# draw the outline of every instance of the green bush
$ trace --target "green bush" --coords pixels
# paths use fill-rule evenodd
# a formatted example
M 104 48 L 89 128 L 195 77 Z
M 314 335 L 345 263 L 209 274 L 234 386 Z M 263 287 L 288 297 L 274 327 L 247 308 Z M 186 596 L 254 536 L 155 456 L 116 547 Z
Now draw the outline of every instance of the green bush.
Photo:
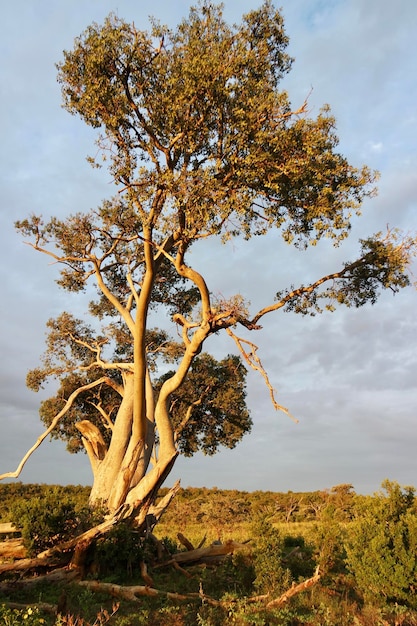
M 409 487 L 402 488 L 395 482 L 385 481 L 382 485 L 386 493 L 375 494 L 374 499 L 368 500 L 358 520 L 350 525 L 346 540 L 347 566 L 354 577 L 358 588 L 368 602 L 395 603 L 411 606 L 417 606 L 417 597 L 415 591 L 417 576 L 417 518 L 414 499 L 414 489 Z
M 283 540 L 283 561 L 290 572 L 293 579 L 296 580 L 302 577 L 311 577 L 316 569 L 316 563 L 313 557 L 314 547 L 306 542 L 305 538 L 299 535 L 297 536 L 285 536 Z
M 120 522 L 97 543 L 94 554 L 94 560 L 102 577 L 110 574 L 118 580 L 122 580 L 129 578 L 140 572 L 140 563 L 144 560 L 149 561 L 153 546 L 144 540 L 143 536 L 133 530 L 127 524 Z
M 256 545 L 253 554 L 253 564 L 255 576 L 254 582 L 254 586 L 258 593 L 265 594 L 280 594 L 291 586 L 292 577 L 289 569 L 283 566 L 282 556 L 284 549 L 284 540 L 280 532 L 269 523 L 265 518 L 261 519 L 255 523 L 253 529 L 253 535 L 256 539 Z
M 65 492 L 64 488 L 54 488 L 41 497 L 33 497 L 28 500 L 18 500 L 11 508 L 11 520 L 17 528 L 20 528 L 24 544 L 30 555 L 34 555 L 74 536 L 82 532 L 95 522 L 96 512 L 92 512 L 88 507 L 75 504 L 73 498 Z
M 333 520 L 331 516 L 331 512 L 327 509 L 323 514 L 320 522 L 314 525 L 314 529 L 312 532 L 312 540 L 316 548 L 315 559 L 320 568 L 321 575 L 327 578 L 336 574 L 344 573 L 346 569 L 345 558 L 346 560 L 346 554 L 344 546 L 344 533 L 342 525 L 338 522 Z

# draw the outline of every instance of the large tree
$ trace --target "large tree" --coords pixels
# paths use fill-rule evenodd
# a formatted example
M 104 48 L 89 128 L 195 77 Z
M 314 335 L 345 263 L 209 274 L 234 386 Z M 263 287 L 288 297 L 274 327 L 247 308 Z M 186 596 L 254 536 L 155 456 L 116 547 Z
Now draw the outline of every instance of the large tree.
M 134 519 L 141 520 L 179 453 L 191 454 L 200 449 L 211 454 L 222 444 L 232 448 L 252 425 L 245 403 L 245 362 L 263 374 L 275 406 L 280 409 L 249 334 L 260 329 L 261 319 L 282 309 L 303 314 L 375 302 L 381 289 L 399 290 L 409 284 L 407 270 L 416 242 L 393 231 L 361 240 L 361 254 L 329 275 L 279 293 L 261 309 L 254 312 L 239 294 L 219 300 L 197 265 L 200 241 L 242 237 L 250 247 L 251 237 L 278 230 L 286 242 L 302 250 L 329 236 L 337 246 L 348 236 L 352 217 L 360 212 L 363 199 L 374 194 L 375 175 L 366 167 L 355 168 L 339 152 L 334 120 L 327 108 L 311 119 L 307 103 L 293 108 L 280 82 L 292 65 L 281 15 L 268 0 L 245 16 L 238 26 L 227 25 L 220 7 L 203 0 L 174 31 L 155 22 L 147 33 L 111 14 L 102 25 L 91 24 L 57 67 L 66 109 L 99 131 L 99 154 L 108 165 L 117 194 L 89 213 L 76 213 L 64 221 L 54 218 L 46 222 L 34 215 L 16 225 L 35 249 L 53 257 L 62 267 L 58 285 L 70 292 L 96 289 L 97 294 L 90 304 L 90 324 L 66 312 L 50 322 L 48 342 L 42 365 L 28 375 L 28 385 L 36 390 L 52 377 L 58 379 L 58 393 L 41 405 L 41 417 L 50 430 L 67 441 L 70 450 L 86 449 L 94 475 L 91 502 L 103 501 L 112 512 L 125 505 Z M 207 338 L 222 331 L 228 333 L 237 354 L 218 361 L 201 351 Z M 169 336 L 170 326 L 177 326 L 176 337 Z

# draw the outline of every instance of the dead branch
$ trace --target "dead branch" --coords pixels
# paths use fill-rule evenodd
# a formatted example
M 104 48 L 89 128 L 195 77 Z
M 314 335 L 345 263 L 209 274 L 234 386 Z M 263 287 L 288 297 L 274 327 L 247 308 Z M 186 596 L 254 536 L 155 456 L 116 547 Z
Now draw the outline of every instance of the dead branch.
M 101 433 L 97 426 L 88 420 L 82 420 L 75 423 L 75 426 L 82 435 L 83 443 L 93 468 L 97 467 L 99 461 L 103 460 L 107 452 L 107 446 Z
M 65 563 L 66 559 L 52 558 L 50 554 L 49 557 L 45 557 L 41 558 L 37 557 L 33 558 L 24 558 L 14 562 L 0 564 L 0 574 L 8 572 L 27 572 L 31 570 L 42 568 L 50 568 L 57 567 Z
M 0 560 L 11 559 L 19 559 L 27 557 L 27 552 L 20 537 L 15 539 L 11 539 L 4 541 L 0 542 Z
M 189 596 L 170 592 L 161 591 L 152 587 L 140 585 L 130 586 L 124 586 L 111 583 L 107 583 L 93 580 L 84 580 L 77 583 L 81 586 L 85 587 L 94 592 L 102 592 L 107 593 L 114 597 L 121 598 L 133 602 L 139 602 L 138 596 L 143 596 L 154 597 L 162 595 L 170 599 L 182 601 L 187 600 Z
M 27 461 L 34 451 L 40 446 L 43 441 L 54 429 L 61 418 L 69 409 L 79 394 L 109 380 L 106 376 L 99 379 L 83 386 L 74 391 L 69 397 L 62 410 L 55 416 L 50 425 L 38 438 L 34 445 L 28 450 L 20 462 L 17 468 L 14 472 L 11 472 L 0 474 L 0 480 L 7 478 L 18 478 Z
M 297 424 L 298 420 L 292 416 L 288 409 L 279 404 L 278 403 L 275 398 L 275 391 L 271 384 L 267 373 L 257 353 L 258 347 L 253 343 L 236 335 L 229 327 L 225 331 L 232 337 L 244 359 L 250 367 L 261 374 L 269 391 L 271 400 L 273 405 L 276 410 L 284 412 L 287 415 Z M 249 347 L 249 351 L 245 351 L 244 344 Z
M 193 574 L 192 574 L 185 569 L 180 566 L 179 564 L 174 561 L 172 563 L 173 568 L 177 571 L 178 571 L 182 574 L 187 578 L 193 578 Z
M 195 550 L 195 548 L 191 542 L 181 533 L 178 533 L 177 536 L 178 539 L 183 546 L 189 551 Z
M 140 565 L 140 570 L 142 579 L 143 579 L 147 586 L 152 587 L 154 583 L 153 579 L 151 577 L 148 573 L 147 570 L 147 566 L 145 562 L 141 560 Z
M 174 554 L 169 562 L 170 564 L 173 561 L 180 564 L 186 564 L 198 562 L 208 562 L 206 561 L 218 557 L 224 557 L 229 554 L 231 554 L 237 549 L 243 548 L 245 544 L 235 542 L 231 540 L 223 544 L 213 544 L 205 548 L 199 548 Z
M 310 578 L 297 585 L 293 584 L 293 586 L 279 597 L 268 602 L 266 606 L 268 609 L 282 606 L 287 603 L 290 598 L 300 593 L 313 586 L 320 580 L 321 576 L 319 572 L 319 567 L 317 567 L 314 576 Z
M 16 581 L 1 583 L 0 590 L 8 592 L 11 590 L 40 582 L 62 582 L 66 584 L 73 582 L 94 592 L 100 592 L 135 603 L 139 603 L 139 596 L 155 597 L 162 596 L 174 601 L 179 602 L 190 600 L 200 600 L 214 606 L 228 607 L 236 601 L 232 599 L 226 601 L 218 600 L 206 595 L 201 587 L 199 593 L 180 594 L 154 588 L 152 579 L 147 572 L 145 563 L 141 563 L 141 570 L 144 581 L 150 584 L 142 585 L 126 586 L 94 580 L 80 580 L 82 568 L 61 567 L 46 574 Z M 228 541 L 224 544 L 213 544 L 206 548 L 191 549 L 172 555 L 171 560 L 161 565 L 170 565 L 188 577 L 192 577 L 181 565 L 209 562 L 223 557 L 246 545 L 232 541 Z M 265 608 L 270 609 L 283 606 L 294 596 L 312 587 L 321 579 L 318 566 L 315 574 L 310 578 L 298 584 L 293 584 L 292 587 L 275 599 L 269 600 L 269 594 L 254 596 L 245 599 L 249 603 L 267 602 Z M 0 567 L 0 572 L 11 571 L 27 571 L 37 566 L 51 566 L 50 559 L 23 559 L 17 564 L 7 564 Z M 182 536 L 186 544 L 193 545 Z
M 28 587 L 41 583 L 53 583 L 51 584 L 62 583 L 67 584 L 75 581 L 80 578 L 78 571 L 68 569 L 65 567 L 63 568 L 59 568 L 45 574 L 34 576 L 27 578 L 22 578 L 12 581 L 7 581 L 0 583 L 0 591 L 6 592 L 10 592 L 10 591 Z
M 5 523 L 0 523 L 0 534 L 20 533 L 20 529 L 16 528 L 13 524 L 12 522 L 3 522 Z

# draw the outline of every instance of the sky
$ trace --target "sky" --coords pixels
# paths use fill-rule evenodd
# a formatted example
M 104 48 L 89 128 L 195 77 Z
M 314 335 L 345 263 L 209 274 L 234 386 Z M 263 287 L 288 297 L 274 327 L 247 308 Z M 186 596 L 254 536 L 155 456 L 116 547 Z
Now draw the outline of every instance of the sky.
M 299 423 L 274 410 L 262 378 L 249 371 L 247 400 L 254 424 L 252 430 L 233 451 L 178 460 L 167 484 L 180 477 L 182 485 L 244 490 L 313 491 L 344 483 L 352 484 L 358 493 L 374 493 L 385 478 L 417 487 L 417 292 L 412 286 L 396 296 L 384 293 L 376 305 L 307 317 L 279 313 L 264 320 L 263 330 L 249 338 L 259 345 L 258 353 L 276 390 L 278 403 L 288 407 Z M 14 222 L 33 213 L 61 217 L 92 208 L 114 193 L 108 173 L 91 169 L 84 157 L 95 152 L 95 133 L 62 109 L 55 65 L 80 33 L 93 21 L 100 23 L 111 10 L 140 29 L 147 29 L 149 14 L 174 27 L 187 13 L 193 1 L 149 0 L 15 0 L 3 5 L 0 27 L 0 291 L 0 473 L 14 471 L 22 457 L 43 431 L 37 412 L 42 395 L 26 390 L 26 371 L 37 366 L 44 347 L 46 321 L 66 309 L 83 316 L 88 305 L 78 297 L 65 293 L 56 286 L 57 270 L 46 257 L 30 249 L 14 229 Z M 365 201 L 362 218 L 355 218 L 350 239 L 337 250 L 326 243 L 306 253 L 284 246 L 277 235 L 215 247 L 203 243 L 198 260 L 207 275 L 210 289 L 227 297 L 240 292 L 251 302 L 254 311 L 269 303 L 279 289 L 313 280 L 355 258 L 359 239 L 393 226 L 411 233 L 417 231 L 417 81 L 414 62 L 417 57 L 417 2 L 409 0 L 280 0 L 294 64 L 283 84 L 296 110 L 308 95 L 309 115 L 316 116 L 323 104 L 329 103 L 337 121 L 340 149 L 356 167 L 366 164 L 381 173 L 378 197 Z M 18 480 L 28 483 L 91 484 L 92 478 L 86 456 L 68 454 L 63 443 L 46 440 L 28 461 Z M 225 15 L 229 22 L 239 22 L 242 14 L 259 6 L 258 0 L 225 0 Z M 234 350 L 227 338 L 217 337 L 210 339 L 205 348 L 219 357 Z

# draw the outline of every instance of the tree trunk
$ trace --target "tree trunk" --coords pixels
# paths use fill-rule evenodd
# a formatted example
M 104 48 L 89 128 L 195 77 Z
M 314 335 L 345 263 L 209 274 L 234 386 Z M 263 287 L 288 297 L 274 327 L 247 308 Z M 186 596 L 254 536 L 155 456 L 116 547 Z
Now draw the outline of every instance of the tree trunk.
M 121 404 L 113 427 L 111 441 L 104 459 L 98 462 L 94 471 L 93 466 L 93 484 L 90 496 L 90 505 L 100 504 L 112 508 L 117 508 L 121 504 L 114 491 L 118 476 L 122 469 L 131 434 L 133 415 L 133 394 L 134 390 L 133 381 L 133 374 L 129 373 L 124 373 L 124 392 Z

